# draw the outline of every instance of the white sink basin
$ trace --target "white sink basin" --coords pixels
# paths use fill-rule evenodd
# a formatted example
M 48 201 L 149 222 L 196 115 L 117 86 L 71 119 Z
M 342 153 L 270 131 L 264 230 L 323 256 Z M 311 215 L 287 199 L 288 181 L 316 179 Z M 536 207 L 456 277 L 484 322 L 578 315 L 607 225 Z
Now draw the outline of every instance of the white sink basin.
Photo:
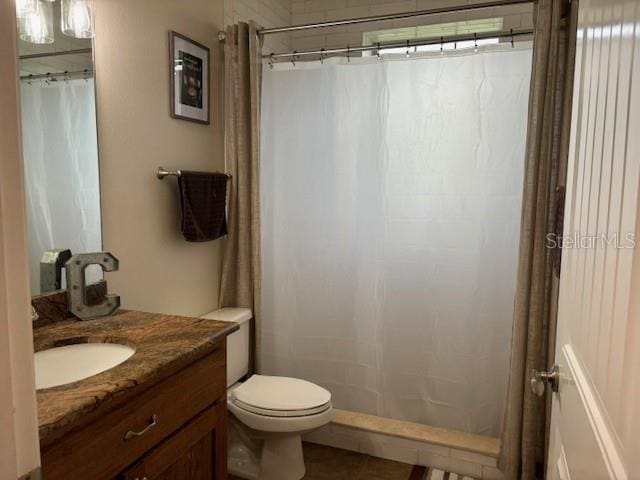
M 35 369 L 36 389 L 43 389 L 75 382 L 92 376 L 110 369 L 122 363 L 132 356 L 136 352 L 133 348 L 123 345 L 108 343 L 82 343 L 53 348 L 35 353 Z

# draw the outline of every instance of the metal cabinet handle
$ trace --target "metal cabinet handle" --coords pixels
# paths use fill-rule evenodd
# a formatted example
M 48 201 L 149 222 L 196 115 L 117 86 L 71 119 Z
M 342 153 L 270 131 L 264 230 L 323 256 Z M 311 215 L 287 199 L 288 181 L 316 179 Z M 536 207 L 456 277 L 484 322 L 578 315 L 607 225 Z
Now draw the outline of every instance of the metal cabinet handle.
M 132 438 L 141 436 L 148 432 L 149 430 L 157 425 L 157 415 L 153 414 L 151 418 L 151 422 L 143 429 L 139 431 L 128 430 L 124 436 L 124 440 L 128 440 Z

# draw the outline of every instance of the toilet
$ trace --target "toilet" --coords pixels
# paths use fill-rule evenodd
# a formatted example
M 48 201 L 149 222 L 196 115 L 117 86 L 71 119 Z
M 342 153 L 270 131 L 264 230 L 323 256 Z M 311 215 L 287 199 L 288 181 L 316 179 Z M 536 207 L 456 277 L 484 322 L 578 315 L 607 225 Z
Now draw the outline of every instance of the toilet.
M 299 480 L 306 474 L 302 451 L 301 435 L 328 424 L 334 418 L 330 392 L 319 386 L 304 380 L 286 377 L 259 375 L 255 374 L 248 377 L 252 311 L 245 308 L 223 308 L 206 314 L 202 318 L 239 323 L 239 330 L 227 337 L 227 405 L 229 412 L 229 454 L 228 461 L 229 473 L 248 480 Z

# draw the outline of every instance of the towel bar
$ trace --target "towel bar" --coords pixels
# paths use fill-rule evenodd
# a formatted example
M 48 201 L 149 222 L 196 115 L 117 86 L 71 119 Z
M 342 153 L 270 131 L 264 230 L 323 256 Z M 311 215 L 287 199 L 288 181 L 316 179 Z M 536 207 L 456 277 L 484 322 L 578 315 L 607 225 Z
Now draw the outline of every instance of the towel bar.
M 182 173 L 181 170 L 171 171 L 164 170 L 163 166 L 159 166 L 156 171 L 156 175 L 158 179 L 163 179 L 167 176 L 171 176 L 180 177 Z M 223 174 L 229 179 L 233 177 L 229 174 Z M 220 172 L 215 172 L 218 173 Z

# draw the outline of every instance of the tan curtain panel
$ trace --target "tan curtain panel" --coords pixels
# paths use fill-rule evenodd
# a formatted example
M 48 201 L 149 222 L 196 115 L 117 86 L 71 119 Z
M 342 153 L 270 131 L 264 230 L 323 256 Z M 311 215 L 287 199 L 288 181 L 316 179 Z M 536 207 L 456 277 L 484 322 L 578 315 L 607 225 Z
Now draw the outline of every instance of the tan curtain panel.
M 250 307 L 254 314 L 252 365 L 255 371 L 260 335 L 260 223 L 259 160 L 260 96 L 262 63 L 261 58 L 261 42 L 257 34 L 256 24 L 241 23 L 226 28 L 225 63 L 224 107 L 225 113 L 225 158 L 227 171 L 232 175 L 229 197 L 229 211 L 228 232 L 223 263 L 220 297 L 220 307 Z
M 555 334 L 555 305 L 558 291 L 553 287 L 553 251 L 546 246 L 546 235 L 554 231 L 556 204 L 556 189 L 564 177 L 569 136 L 570 113 L 575 45 L 575 19 L 577 11 L 577 1 L 570 6 L 565 0 L 539 0 L 534 8 L 535 25 L 526 153 L 517 283 L 514 312 L 509 381 L 499 464 L 507 480 L 543 478 L 546 448 L 545 440 L 548 412 L 546 398 L 534 396 L 529 387 L 532 369 L 548 370 L 553 361 Z

